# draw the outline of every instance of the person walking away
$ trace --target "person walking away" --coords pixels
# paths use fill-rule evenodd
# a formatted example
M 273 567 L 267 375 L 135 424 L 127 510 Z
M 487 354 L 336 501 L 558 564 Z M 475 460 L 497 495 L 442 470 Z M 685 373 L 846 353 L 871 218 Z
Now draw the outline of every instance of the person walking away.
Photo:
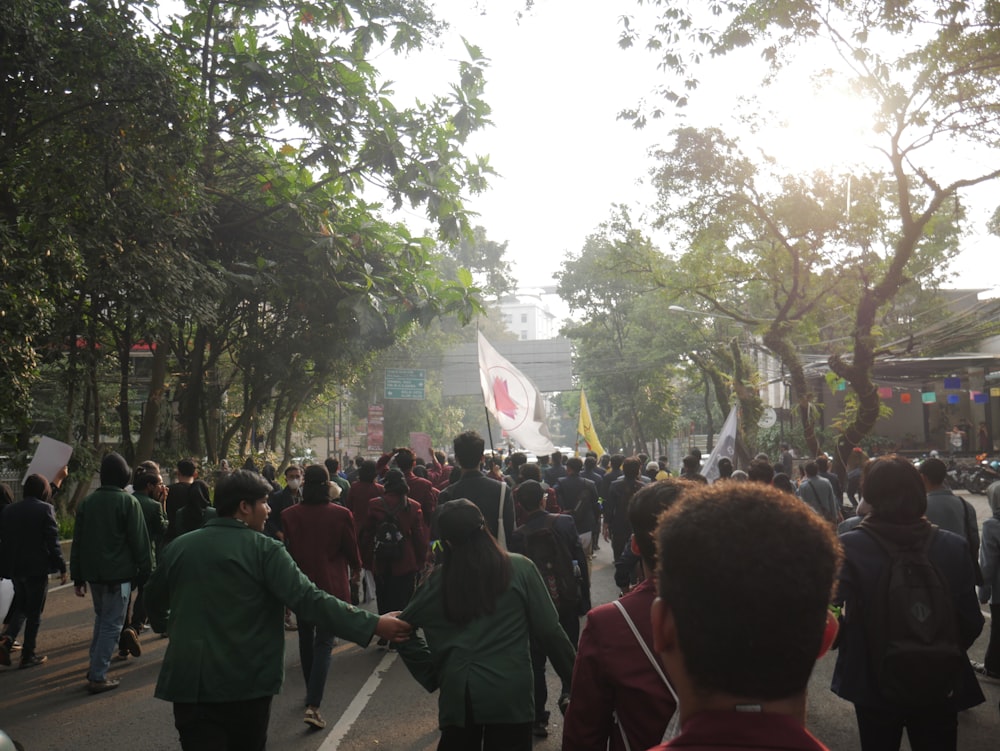
M 566 710 L 562 743 L 563 751 L 620 751 L 649 748 L 674 735 L 679 727 L 676 692 L 654 651 L 650 611 L 656 595 L 653 573 L 657 562 L 654 535 L 660 516 L 676 502 L 690 486 L 684 481 L 669 479 L 646 486 L 634 495 L 629 506 L 629 515 L 633 530 L 632 548 L 641 558 L 645 575 L 640 583 L 627 594 L 616 601 L 596 607 L 588 613 L 585 627 L 580 637 L 569 704 Z
M 340 486 L 331 481 L 327 470 L 322 464 L 305 467 L 302 502 L 284 510 L 282 522 L 288 552 L 306 576 L 320 589 L 346 602 L 351 602 L 351 582 L 360 580 L 361 565 L 353 516 L 347 509 L 333 502 L 340 494 Z M 331 631 L 297 613 L 300 661 L 306 685 L 306 706 L 304 723 L 319 729 L 326 727 L 320 711 L 335 637 Z
M 818 475 L 819 469 L 816 461 L 808 461 L 805 466 L 805 480 L 801 483 L 796 492 L 799 498 L 830 524 L 833 529 L 842 521 L 840 506 L 836 499 L 833 487 L 828 481 Z
M 579 536 L 571 514 L 550 514 L 540 507 L 545 493 L 540 484 L 530 479 L 518 487 L 517 500 L 526 514 L 524 524 L 516 529 L 511 539 L 510 551 L 529 557 L 539 570 L 558 614 L 560 623 L 574 647 L 579 639 L 580 616 L 589 609 L 589 577 Z M 532 731 L 536 737 L 547 737 L 549 713 L 546 709 L 547 687 L 545 676 L 546 652 L 544 644 L 533 641 L 531 645 L 531 656 L 534 679 L 535 714 Z
M 403 609 L 415 590 L 417 577 L 427 559 L 427 543 L 420 505 L 408 497 L 408 486 L 401 472 L 395 469 L 387 471 L 383 484 L 384 495 L 369 502 L 366 539 L 373 540 L 372 555 L 376 588 L 376 601 L 379 614 Z
M 980 550 L 979 526 L 975 508 L 969 502 L 953 494 L 946 484 L 947 476 L 947 466 L 941 459 L 932 457 L 921 462 L 919 470 L 926 491 L 927 507 L 925 514 L 928 521 L 942 529 L 958 534 L 966 539 L 975 571 L 976 586 L 984 584 L 979 562 Z
M 559 506 L 573 517 L 584 553 L 589 573 L 592 566 L 593 541 L 601 528 L 601 510 L 597 488 L 593 481 L 582 476 L 583 462 L 579 457 L 570 457 L 565 464 L 566 476 L 559 480 L 555 488 Z
M 58 540 L 58 530 L 52 505 L 48 479 L 33 473 L 24 481 L 22 501 L 5 506 L 0 513 L 0 577 L 12 579 L 15 595 L 13 608 L 9 621 L 0 638 L 0 665 L 11 665 L 10 652 L 23 624 L 24 636 L 19 666 L 22 669 L 41 665 L 47 661 L 47 656 L 37 654 L 37 637 L 47 597 L 49 574 L 55 572 L 60 573 L 60 583 L 65 584 L 68 578 L 67 569 Z
M 1000 480 L 988 486 L 986 493 L 992 516 L 984 520 L 982 527 L 982 544 L 980 550 L 980 558 L 983 580 L 983 584 L 979 589 L 979 601 L 983 604 L 989 604 L 991 619 L 988 645 L 983 663 L 973 663 L 973 669 L 979 677 L 1000 682 Z
M 891 455 L 874 459 L 865 466 L 862 478 L 862 495 L 872 510 L 857 528 L 840 536 L 845 556 L 834 604 L 843 608 L 840 639 L 831 688 L 838 696 L 854 703 L 862 751 L 897 750 L 905 728 L 912 751 L 956 751 L 959 712 L 985 701 L 966 652 L 981 632 L 984 622 L 975 593 L 973 568 L 965 538 L 932 525 L 924 516 L 928 502 L 919 470 L 906 458 Z
M 413 473 L 416 460 L 414 452 L 408 448 L 398 448 L 396 454 L 396 466 L 403 474 L 409 488 L 408 497 L 420 504 L 425 528 L 425 535 L 430 540 L 430 527 L 437 504 L 440 491 L 427 479 L 419 477 Z
M 534 708 L 532 664 L 528 646 L 530 640 L 542 645 L 562 682 L 564 695 L 569 690 L 575 653 L 535 565 L 525 557 L 504 551 L 489 531 L 488 522 L 477 505 L 461 498 L 440 505 L 436 522 L 443 548 L 440 563 L 418 590 L 400 617 L 424 634 L 398 646 L 411 675 L 429 692 L 439 690 L 439 725 L 442 731 L 437 751 L 472 751 L 482 749 L 504 749 L 508 751 L 531 751 Z
M 154 569 L 161 552 L 168 523 L 164 512 L 167 489 L 163 484 L 159 469 L 139 470 L 133 482 L 133 495 L 140 504 L 145 525 L 152 547 Z M 140 581 L 134 589 L 134 598 L 130 597 L 130 604 L 127 612 L 125 625 L 119 638 L 117 660 L 122 661 L 127 660 L 129 656 L 137 657 L 141 655 L 140 633 L 144 630 L 147 617 L 143 600 L 144 584 Z
M 485 477 L 480 470 L 483 459 L 485 446 L 483 438 L 476 431 L 467 431 L 455 437 L 453 445 L 456 460 L 461 470 L 460 478 L 442 491 L 438 499 L 439 504 L 452 500 L 463 498 L 471 501 L 479 507 L 491 532 L 504 549 L 514 529 L 515 513 L 514 504 L 507 487 L 506 483 Z
M 124 490 L 130 479 L 130 467 L 118 453 L 110 453 L 102 459 L 100 467 L 100 487 L 81 501 L 76 512 L 70 566 L 76 596 L 85 597 L 89 587 L 95 614 L 86 689 L 92 693 L 101 693 L 118 687 L 120 679 L 107 677 L 108 669 L 125 621 L 133 582 L 145 582 L 153 568 L 152 548 L 139 502 Z
M 168 526 L 164 540 L 168 542 L 178 535 L 175 525 L 176 513 L 188 502 L 188 493 L 192 485 L 197 481 L 204 487 L 207 495 L 209 487 L 204 483 L 197 480 L 198 474 L 197 467 L 193 459 L 188 458 L 177 461 L 176 468 L 177 480 L 167 487 L 167 497 L 165 511 L 168 522 Z
M 411 628 L 391 614 L 378 616 L 355 607 L 317 588 L 299 569 L 283 544 L 261 533 L 271 511 L 268 505 L 269 484 L 259 475 L 239 469 L 220 479 L 215 494 L 218 517 L 207 521 L 205 527 L 183 535 L 165 548 L 163 559 L 146 587 L 147 608 L 154 629 L 171 634 L 153 695 L 173 704 L 174 721 L 183 751 L 206 749 L 263 750 L 266 744 L 272 697 L 281 691 L 284 669 L 284 611 L 290 607 L 305 619 L 363 647 L 376 635 L 387 640 L 406 639 Z
M 610 541 L 614 559 L 619 559 L 632 532 L 628 519 L 628 504 L 631 498 L 642 486 L 639 480 L 641 465 L 637 458 L 631 457 L 622 462 L 622 476 L 610 484 L 604 507 L 604 525 L 603 536 L 606 541 Z
M 377 473 L 376 461 L 357 458 L 357 478 L 351 485 L 345 504 L 352 513 L 358 537 L 358 546 L 361 554 L 362 566 L 362 576 L 359 588 L 359 602 L 368 602 L 375 598 L 375 583 L 373 571 L 374 566 L 372 556 L 374 541 L 366 536 L 368 532 L 368 511 L 371 499 L 381 497 L 384 492 L 384 487 L 376 481 Z
M 836 622 L 828 608 L 841 553 L 831 528 L 793 497 L 758 482 L 721 483 L 687 492 L 663 517 L 657 531 L 658 568 L 656 578 L 657 596 L 651 611 L 654 647 L 678 693 L 681 730 L 679 737 L 655 747 L 655 751 L 674 748 L 755 751 L 826 751 L 826 747 L 805 729 L 807 685 L 817 659 L 823 655 L 836 634 Z

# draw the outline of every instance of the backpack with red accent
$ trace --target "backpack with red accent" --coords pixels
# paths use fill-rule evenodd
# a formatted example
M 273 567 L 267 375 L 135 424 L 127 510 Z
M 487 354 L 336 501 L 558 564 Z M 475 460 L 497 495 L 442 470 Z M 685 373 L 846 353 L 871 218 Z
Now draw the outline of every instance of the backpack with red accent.
M 950 699 L 957 688 L 963 666 L 968 664 L 968 659 L 959 642 L 955 604 L 945 577 L 929 558 L 929 550 L 937 534 L 936 525 L 921 546 L 903 547 L 863 523 L 858 528 L 872 537 L 889 556 L 891 562 L 884 568 L 864 618 L 872 668 L 881 694 L 888 700 L 904 707 L 930 706 Z

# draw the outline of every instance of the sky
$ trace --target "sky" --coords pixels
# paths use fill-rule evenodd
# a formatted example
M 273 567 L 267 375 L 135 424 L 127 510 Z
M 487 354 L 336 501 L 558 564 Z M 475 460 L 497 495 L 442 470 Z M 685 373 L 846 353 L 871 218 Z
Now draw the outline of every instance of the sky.
M 682 124 L 717 125 L 730 129 L 740 96 L 758 93 L 757 70 L 737 59 L 714 61 L 700 71 L 701 84 L 683 121 L 675 111 L 639 131 L 616 117 L 619 111 L 649 97 L 660 79 L 653 56 L 641 49 L 621 50 L 618 45 L 622 14 L 643 12 L 632 0 L 537 0 L 532 10 L 517 18 L 523 0 L 489 0 L 487 12 L 477 9 L 475 0 L 437 0 L 435 9 L 451 25 L 439 44 L 401 61 L 386 53 L 374 61 L 402 99 L 442 91 L 456 76 L 458 59 L 465 59 L 462 37 L 479 46 L 489 60 L 485 97 L 492 107 L 493 127 L 473 136 L 470 151 L 488 155 L 498 174 L 488 192 L 467 201 L 491 240 L 508 243 L 507 253 L 521 287 L 548 286 L 568 255 L 578 254 L 587 236 L 609 217 L 614 203 L 630 205 L 636 218 L 656 196 L 642 181 L 652 162 L 646 154 L 651 147 L 669 142 L 669 131 Z M 804 62 L 783 86 L 764 94 L 768 108 L 775 111 L 773 122 L 788 125 L 788 129 L 773 128 L 771 135 L 798 165 L 818 167 L 809 160 L 863 149 L 859 128 L 845 115 L 865 119 L 845 93 L 830 90 L 822 99 L 810 95 L 806 79 L 814 62 Z M 947 287 L 984 287 L 983 270 L 1000 268 L 1000 239 L 987 234 L 985 221 L 1000 202 L 1000 182 L 969 193 L 971 231 L 953 268 L 959 274 Z M 405 218 L 416 229 L 427 223 L 416 211 Z

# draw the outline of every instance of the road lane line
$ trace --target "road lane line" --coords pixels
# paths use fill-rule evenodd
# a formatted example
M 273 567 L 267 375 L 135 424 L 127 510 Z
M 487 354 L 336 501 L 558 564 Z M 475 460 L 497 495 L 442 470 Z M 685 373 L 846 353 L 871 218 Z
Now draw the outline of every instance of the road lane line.
M 317 751 L 336 751 L 344 738 L 367 705 L 388 670 L 399 656 L 397 651 L 388 651 L 348 706 Z

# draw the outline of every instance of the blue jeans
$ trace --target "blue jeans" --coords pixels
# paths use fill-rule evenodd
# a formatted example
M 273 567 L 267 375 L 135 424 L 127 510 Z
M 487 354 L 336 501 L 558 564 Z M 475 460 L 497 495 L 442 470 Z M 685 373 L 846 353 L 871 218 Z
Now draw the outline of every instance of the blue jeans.
M 300 660 L 306 684 L 306 706 L 319 707 L 323 697 L 335 635 L 324 627 L 298 620 L 298 633 Z
M 95 614 L 94 628 L 90 650 L 90 666 L 88 676 L 89 681 L 105 681 L 112 656 L 116 649 L 129 604 L 132 585 L 128 582 L 117 584 L 95 583 L 89 582 L 88 586 L 91 592 Z

